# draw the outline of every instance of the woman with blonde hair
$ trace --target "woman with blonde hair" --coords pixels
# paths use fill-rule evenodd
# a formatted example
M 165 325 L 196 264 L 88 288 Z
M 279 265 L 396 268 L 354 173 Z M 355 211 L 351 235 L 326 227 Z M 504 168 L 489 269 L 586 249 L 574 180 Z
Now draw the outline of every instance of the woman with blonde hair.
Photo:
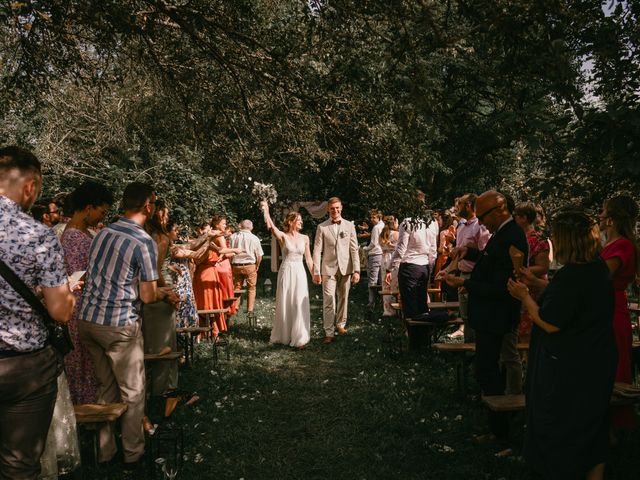
M 313 272 L 313 263 L 310 251 L 309 237 L 300 233 L 303 223 L 299 212 L 289 212 L 284 221 L 283 232 L 277 228 L 270 217 L 268 203 L 263 201 L 261 205 L 267 227 L 278 241 L 283 255 L 283 260 L 278 271 L 276 297 L 276 311 L 269 343 L 276 344 L 284 344 L 301 349 L 310 341 L 310 307 L 307 277 L 303 263 L 304 259 L 310 272 Z
M 547 479 L 585 478 L 589 480 L 602 480 L 608 455 L 609 441 L 609 406 L 615 375 L 617 356 L 613 331 L 614 291 L 608 268 L 599 255 L 601 248 L 598 224 L 583 211 L 576 209 L 564 209 L 555 216 L 552 223 L 552 236 L 558 261 L 564 265 L 555 275 L 540 297 L 538 303 L 533 299 L 526 284 L 510 279 L 507 286 L 511 295 L 521 301 L 533 320 L 525 393 L 526 397 L 526 428 L 524 455 L 529 464 Z M 537 283 L 542 281 L 529 273 Z
M 398 229 L 399 227 L 398 220 L 393 216 L 389 215 L 382 218 L 385 225 L 380 235 L 379 243 L 382 249 L 382 270 L 385 271 L 390 267 L 390 260 L 397 243 L 399 235 Z M 395 311 L 391 305 L 397 299 L 392 295 L 383 295 L 383 316 L 395 316 Z M 397 271 L 393 271 L 391 282 L 387 289 L 393 292 L 397 292 L 398 288 Z

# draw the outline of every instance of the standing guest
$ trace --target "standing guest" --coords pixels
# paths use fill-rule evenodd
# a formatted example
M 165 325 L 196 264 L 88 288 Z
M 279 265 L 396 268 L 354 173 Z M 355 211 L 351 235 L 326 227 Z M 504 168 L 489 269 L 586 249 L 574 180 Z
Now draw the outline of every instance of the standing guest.
M 235 297 L 234 290 L 232 269 L 230 260 L 234 255 L 233 251 L 229 250 L 228 253 L 221 253 L 215 266 L 219 279 L 219 288 L 221 288 L 221 294 L 223 301 L 227 301 Z M 213 238 L 219 249 L 229 249 L 229 246 L 225 236 L 228 229 L 226 217 L 219 215 L 212 217 L 211 226 L 214 230 L 222 231 L 224 235 Z M 229 316 L 234 316 L 237 312 L 237 308 L 235 302 L 228 304 L 229 312 Z
M 382 268 L 385 273 L 391 264 L 391 258 L 397 244 L 399 234 L 398 229 L 399 229 L 398 220 L 393 216 L 384 216 L 384 223 L 385 225 L 380 235 L 380 243 L 383 252 L 382 261 Z M 395 300 L 395 295 L 383 295 L 383 316 L 394 316 L 395 314 L 392 304 Z M 393 271 L 391 281 L 387 287 L 392 292 L 398 292 L 398 286 L 397 271 Z
M 174 305 L 162 300 L 146 303 L 142 307 L 142 329 L 144 352 L 150 354 L 157 354 L 167 350 L 167 346 L 172 352 L 177 350 L 175 311 Z M 170 270 L 171 256 L 171 238 L 167 229 L 169 210 L 165 202 L 158 198 L 155 203 L 155 210 L 152 216 L 145 224 L 145 229 L 157 245 L 157 270 L 159 274 L 157 281 L 157 286 L 163 288 L 174 288 Z M 151 390 L 151 395 L 158 396 L 177 389 L 178 383 L 178 363 L 173 361 L 161 361 L 152 363 L 148 367 L 147 375 L 149 379 Z M 168 398 L 168 402 L 173 401 Z
M 198 258 L 205 254 L 208 248 L 208 237 L 204 235 L 194 241 L 187 244 L 178 244 L 179 238 L 179 225 L 174 221 L 168 221 L 167 228 L 171 242 L 171 263 L 170 267 L 174 290 L 180 299 L 180 302 L 176 314 L 176 325 L 179 327 L 198 327 L 198 317 L 194 291 L 193 290 L 192 277 L 190 265 L 194 258 Z M 191 250 L 194 248 L 199 248 L 199 250 Z
M 438 218 L 440 219 L 439 226 L 440 230 L 437 250 L 438 254 L 435 266 L 434 276 L 436 276 L 449 260 L 449 256 L 454 246 L 456 238 L 456 229 L 453 223 L 453 218 L 449 212 L 443 211 Z M 441 280 L 436 280 L 434 287 L 441 291 L 441 296 L 444 291 L 443 286 L 441 284 Z
M 70 205 L 67 205 L 68 198 L 68 194 L 62 193 L 55 196 L 53 200 L 58 209 L 59 220 L 57 224 L 53 226 L 53 230 L 57 237 L 60 238 L 66 226 L 70 219 L 71 214 L 72 214 Z
M 476 207 L 477 195 L 472 193 L 467 193 L 458 199 L 456 206 L 456 210 L 461 219 L 461 223 L 458 226 L 456 234 L 456 247 L 450 254 L 453 259 L 457 257 L 462 248 L 470 248 L 479 251 L 483 251 L 491 235 L 485 226 L 480 224 L 476 215 Z M 458 293 L 460 315 L 463 320 L 462 332 L 464 336 L 464 341 L 468 343 L 475 343 L 475 337 L 473 329 L 469 325 L 469 319 L 468 310 L 469 298 L 467 290 L 462 287 Z M 476 262 L 468 258 L 462 258 L 458 264 L 459 275 L 461 279 L 465 280 L 470 278 Z
M 521 302 L 511 297 L 507 289 L 507 282 L 513 272 L 513 265 L 509 252 L 510 247 L 514 246 L 528 257 L 528 245 L 524 232 L 515 222 L 507 206 L 507 201 L 503 195 L 495 191 L 487 191 L 478 197 L 476 204 L 478 221 L 485 226 L 493 235 L 482 251 L 475 249 L 470 246 L 459 247 L 459 256 L 476 262 L 470 277 L 466 279 L 448 274 L 444 277 L 448 284 L 455 287 L 463 287 L 469 292 L 469 303 L 468 307 L 469 323 L 475 332 L 476 342 L 475 364 L 477 380 L 483 395 L 503 395 L 505 391 L 505 379 L 500 370 L 500 356 L 504 339 L 508 334 L 515 340 L 517 327 L 520 317 Z M 489 417 L 490 434 L 479 437 L 478 441 L 491 440 L 506 441 L 508 437 L 508 416 L 501 412 L 490 412 Z
M 79 322 L 80 339 L 85 343 L 93 359 L 99 386 L 98 403 L 108 403 L 125 402 L 128 408 L 121 418 L 122 441 L 125 468 L 132 469 L 138 464 L 144 452 L 145 442 L 142 423 L 144 414 L 145 384 L 144 356 L 140 312 L 142 303 L 151 303 L 163 300 L 177 304 L 177 295 L 168 287 L 158 287 L 157 245 L 144 230 L 143 225 L 154 215 L 156 195 L 152 186 L 135 181 L 125 187 L 122 202 L 124 216 L 100 231 L 92 243 L 79 316 L 83 321 Z M 113 422 L 107 422 L 99 428 L 99 462 L 109 462 L 117 452 Z
M 245 219 L 240 223 L 239 230 L 231 236 L 230 243 L 230 247 L 241 249 L 244 253 L 235 255 L 232 259 L 232 269 L 234 285 L 234 289 L 241 290 L 246 280 L 247 290 L 247 315 L 253 314 L 256 295 L 256 288 L 259 268 L 264 253 L 259 238 L 252 233 L 253 228 L 253 224 L 251 220 Z
M 529 247 L 529 272 L 537 277 L 546 281 L 550 263 L 550 243 L 544 235 L 542 231 L 537 230 L 535 226 L 537 214 L 537 209 L 534 203 L 528 202 L 518 204 L 514 211 L 514 218 L 516 222 L 522 228 L 526 235 Z M 528 341 L 532 326 L 532 321 L 530 316 L 527 312 L 523 312 L 519 326 L 518 334 L 520 341 Z M 536 301 L 541 292 L 531 287 L 531 296 Z
M 310 310 L 309 293 L 306 274 L 303 263 L 304 257 L 310 272 L 314 272 L 309 243 L 309 237 L 300 233 L 302 226 L 302 216 L 297 212 L 290 212 L 284 220 L 284 232 L 280 231 L 274 224 L 270 216 L 267 202 L 262 200 L 261 205 L 267 226 L 279 243 L 284 256 L 278 272 L 276 299 L 276 311 L 269 343 L 276 343 L 288 345 L 301 349 L 310 341 Z
M 609 404 L 614 382 L 617 356 L 613 330 L 614 290 L 607 267 L 598 255 L 601 248 L 597 224 L 581 210 L 563 209 L 552 221 L 552 233 L 558 259 L 564 266 L 553 278 L 540 298 L 538 306 L 529 293 L 527 285 L 510 279 L 508 283 L 509 293 L 520 302 L 532 317 L 534 323 L 531 340 L 526 387 L 526 423 L 524 455 L 528 463 L 546 479 L 575 479 L 602 480 L 609 447 Z
M 638 253 L 634 231 L 636 220 L 638 216 L 638 207 L 636 203 L 630 196 L 620 195 L 607 200 L 600 215 L 600 229 L 606 233 L 606 243 L 602 251 L 601 256 L 605 261 L 612 275 L 613 285 L 615 292 L 615 308 L 613 322 L 613 327 L 618 353 L 618 363 L 615 380 L 620 382 L 633 383 L 631 360 L 632 346 L 632 331 L 626 289 L 634 282 L 638 269 Z M 625 428 L 632 428 L 637 424 L 633 407 L 618 407 L 613 412 L 612 422 L 614 429 Z
M 373 226 L 370 236 L 370 244 L 363 248 L 367 255 L 368 299 L 367 312 L 369 318 L 372 318 L 373 313 L 378 296 L 377 290 L 381 287 L 381 279 L 382 249 L 380 242 L 380 234 L 384 227 L 383 216 L 381 210 L 370 210 L 369 218 Z
M 40 461 L 52 417 L 57 391 L 57 378 L 61 368 L 53 347 L 47 344 L 48 333 L 41 316 L 0 276 L 0 479 L 36 479 L 40 471 Z M 70 289 L 64 265 L 63 251 L 56 236 L 50 229 L 26 214 L 40 194 L 42 183 L 41 164 L 33 154 L 19 147 L 12 146 L 0 148 L 0 253 L 0 258 L 32 290 L 39 288 L 45 301 L 47 311 L 55 321 L 67 322 L 73 311 L 75 299 Z
M 212 230 L 210 224 L 200 226 L 199 231 L 200 235 L 205 235 L 213 237 L 208 243 L 208 247 L 202 255 L 195 258 L 196 268 L 193 277 L 193 287 L 196 303 L 198 310 L 210 310 L 223 308 L 224 293 L 226 291 L 222 285 L 223 280 L 220 277 L 216 265 L 219 261 L 221 255 L 225 253 L 240 253 L 242 251 L 219 247 L 215 240 L 218 237 L 222 235 L 222 231 Z M 227 331 L 227 324 L 224 314 L 216 314 L 212 325 L 214 338 L 220 334 Z
M 434 220 L 428 222 L 422 218 L 405 218 L 400 225 L 398 242 L 391 258 L 390 264 L 386 271 L 385 284 L 390 285 L 393 271 L 398 269 L 398 282 L 404 317 L 408 319 L 422 320 L 427 317 L 429 310 L 427 299 L 428 284 L 430 276 L 430 267 L 434 267 L 437 254 L 438 223 Z M 418 191 L 416 199 L 422 209 L 424 205 L 425 197 L 423 192 Z
M 360 263 L 356 233 L 353 222 L 342 219 L 342 201 L 337 197 L 331 197 L 326 204 L 330 219 L 318 225 L 315 236 L 313 254 L 313 282 L 318 285 L 323 284 L 323 323 L 325 334 L 323 342 L 326 345 L 333 343 L 335 330 L 342 335 L 347 333 L 346 324 L 347 320 L 349 291 L 351 283 L 356 284 L 360 281 Z
M 90 228 L 95 226 L 102 221 L 113 202 L 113 195 L 103 184 L 90 181 L 83 184 L 71 193 L 67 203 L 67 211 L 72 215 L 60 239 L 64 251 L 67 274 L 70 275 L 78 271 L 86 271 L 88 266 L 90 246 L 93 238 Z M 74 404 L 96 403 L 97 395 L 97 382 L 93 363 L 88 350 L 80 340 L 78 331 L 79 311 L 81 292 L 77 292 L 77 306 L 69 322 L 69 328 L 74 348 L 64 359 L 71 397 Z

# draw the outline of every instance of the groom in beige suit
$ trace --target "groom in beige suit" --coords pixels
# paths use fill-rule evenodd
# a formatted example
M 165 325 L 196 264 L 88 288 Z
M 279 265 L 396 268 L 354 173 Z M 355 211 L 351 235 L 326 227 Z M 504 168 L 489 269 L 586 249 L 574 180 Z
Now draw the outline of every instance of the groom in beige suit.
M 339 334 L 346 334 L 347 311 L 349 290 L 351 282 L 357 284 L 360 279 L 360 263 L 356 233 L 354 223 L 341 218 L 342 204 L 340 198 L 333 197 L 328 200 L 327 208 L 330 218 L 318 226 L 315 237 L 313 253 L 313 263 L 314 267 L 313 278 L 314 283 L 323 285 L 323 321 L 325 333 L 324 343 L 329 344 L 333 342 L 334 336 L 334 325 Z

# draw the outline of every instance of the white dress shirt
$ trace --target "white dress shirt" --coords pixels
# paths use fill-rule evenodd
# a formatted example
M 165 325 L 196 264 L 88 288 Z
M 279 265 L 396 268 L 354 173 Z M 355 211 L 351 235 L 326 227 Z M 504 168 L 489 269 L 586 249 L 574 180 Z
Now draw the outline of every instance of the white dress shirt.
M 384 221 L 380 221 L 372 228 L 371 233 L 370 242 L 368 246 L 364 247 L 364 248 L 368 253 L 369 256 L 382 255 L 383 251 L 379 241 L 381 232 L 384 228 Z
M 410 224 L 411 219 L 408 218 L 403 220 L 399 228 L 399 236 L 397 244 L 391 258 L 389 271 L 396 269 L 400 263 L 409 263 L 419 265 L 434 265 L 437 254 L 437 239 L 439 232 L 439 228 L 437 222 L 432 220 L 427 226 L 423 221 L 414 226 Z
M 232 257 L 232 265 L 240 265 L 253 264 L 257 263 L 257 257 L 262 257 L 264 254 L 259 238 L 253 234 L 248 230 L 240 230 L 231 236 L 230 243 L 232 248 L 240 248 L 244 250 L 244 253 L 237 254 Z

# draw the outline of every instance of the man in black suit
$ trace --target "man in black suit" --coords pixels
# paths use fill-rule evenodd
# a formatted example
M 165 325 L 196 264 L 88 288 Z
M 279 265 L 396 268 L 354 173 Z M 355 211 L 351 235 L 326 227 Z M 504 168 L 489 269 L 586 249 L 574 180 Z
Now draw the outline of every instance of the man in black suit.
M 524 232 L 515 222 L 508 208 L 505 196 L 495 191 L 487 191 L 477 198 L 476 209 L 478 220 L 493 234 L 482 252 L 471 248 L 461 248 L 459 256 L 477 262 L 470 278 L 464 279 L 450 275 L 445 276 L 446 283 L 454 287 L 464 287 L 469 293 L 468 315 L 470 324 L 476 332 L 476 378 L 484 395 L 503 395 L 505 391 L 505 379 L 499 364 L 501 348 L 505 335 L 513 332 L 517 327 L 520 317 L 521 303 L 509 295 L 507 288 L 508 279 L 513 275 L 513 265 L 509 252 L 510 247 L 514 246 L 523 253 L 524 266 L 528 265 L 528 243 Z M 499 440 L 506 440 L 508 433 L 508 417 L 503 414 L 490 413 L 489 424 L 492 435 Z

